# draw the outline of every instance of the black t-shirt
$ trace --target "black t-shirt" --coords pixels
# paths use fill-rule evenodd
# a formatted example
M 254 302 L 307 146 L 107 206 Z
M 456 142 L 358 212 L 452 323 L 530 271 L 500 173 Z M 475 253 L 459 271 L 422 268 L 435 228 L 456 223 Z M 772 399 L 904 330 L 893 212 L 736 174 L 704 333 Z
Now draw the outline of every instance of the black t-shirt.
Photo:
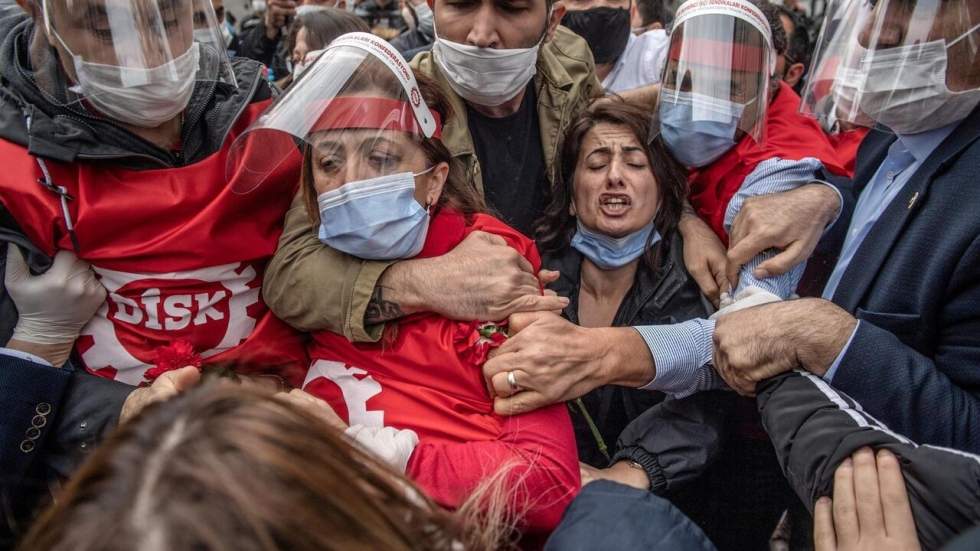
M 546 206 L 548 182 L 546 176 L 534 90 L 532 83 L 527 89 L 520 107 L 516 113 L 502 118 L 493 118 L 482 115 L 467 105 L 467 114 L 469 127 L 481 167 L 485 198 L 491 209 L 504 221 L 529 237 Z

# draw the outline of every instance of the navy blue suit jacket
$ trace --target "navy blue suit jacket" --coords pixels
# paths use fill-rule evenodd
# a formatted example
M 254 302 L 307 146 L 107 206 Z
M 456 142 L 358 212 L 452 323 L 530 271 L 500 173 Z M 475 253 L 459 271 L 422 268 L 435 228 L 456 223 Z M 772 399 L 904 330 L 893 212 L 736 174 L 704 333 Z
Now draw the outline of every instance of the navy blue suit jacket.
M 832 300 L 862 321 L 833 381 L 833 386 L 852 396 L 871 414 L 893 429 L 917 442 L 946 446 L 980 453 L 980 111 L 979 107 L 932 153 L 881 216 L 851 261 Z M 895 135 L 872 131 L 859 148 L 853 193 L 859 195 L 883 160 Z

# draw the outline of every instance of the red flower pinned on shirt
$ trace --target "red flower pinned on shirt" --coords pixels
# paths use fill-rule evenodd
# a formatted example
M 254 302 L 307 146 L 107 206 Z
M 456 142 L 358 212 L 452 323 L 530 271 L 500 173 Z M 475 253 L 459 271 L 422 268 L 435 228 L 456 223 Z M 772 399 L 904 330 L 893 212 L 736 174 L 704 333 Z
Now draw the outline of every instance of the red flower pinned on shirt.
M 203 362 L 201 356 L 195 352 L 193 345 L 188 340 L 178 340 L 169 345 L 158 348 L 156 352 L 156 365 L 145 372 L 144 377 L 147 381 L 152 382 L 164 373 L 188 366 L 200 368 Z
M 470 365 L 479 368 L 486 362 L 489 352 L 501 346 L 507 339 L 506 322 L 499 323 L 474 321 L 467 323 L 458 323 L 454 340 L 456 350 L 460 358 Z

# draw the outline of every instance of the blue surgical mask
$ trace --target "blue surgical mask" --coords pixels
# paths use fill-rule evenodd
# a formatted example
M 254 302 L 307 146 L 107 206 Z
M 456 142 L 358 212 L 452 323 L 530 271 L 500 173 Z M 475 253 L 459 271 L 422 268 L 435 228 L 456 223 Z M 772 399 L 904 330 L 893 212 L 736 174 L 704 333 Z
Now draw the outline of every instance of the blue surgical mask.
M 648 249 L 648 238 L 650 247 L 661 239 L 652 221 L 639 230 L 619 238 L 615 238 L 595 232 L 585 227 L 579 219 L 577 223 L 577 230 L 571 241 L 571 246 L 582 254 L 598 267 L 604 270 L 612 270 L 626 265 L 640 257 Z
M 318 237 L 322 243 L 358 258 L 372 260 L 394 260 L 414 257 L 422 250 L 430 223 L 428 211 L 415 200 L 415 176 L 427 173 L 430 169 L 418 174 L 406 172 L 352 182 L 317 196 L 321 222 Z
M 687 167 L 705 167 L 719 158 L 736 144 L 735 135 L 745 105 L 689 92 L 666 92 L 660 102 L 659 112 L 661 131 L 664 141 L 675 158 Z

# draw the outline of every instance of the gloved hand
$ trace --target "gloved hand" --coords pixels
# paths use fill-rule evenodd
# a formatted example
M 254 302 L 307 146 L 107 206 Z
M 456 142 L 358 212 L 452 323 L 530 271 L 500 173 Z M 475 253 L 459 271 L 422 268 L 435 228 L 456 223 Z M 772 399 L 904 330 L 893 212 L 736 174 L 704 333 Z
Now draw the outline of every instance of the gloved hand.
M 394 467 L 401 473 L 405 473 L 408 462 L 419 440 L 418 435 L 410 429 L 399 430 L 392 427 L 369 427 L 359 425 L 353 425 L 346 429 L 345 434 L 365 450 L 373 454 L 385 462 Z
M 97 279 L 89 264 L 68 251 L 59 251 L 54 258 L 52 266 L 45 274 L 32 276 L 18 247 L 8 244 L 7 251 L 5 282 L 6 288 L 18 311 L 19 318 L 11 340 L 15 340 L 40 345 L 68 345 L 69 350 L 82 329 L 105 301 L 106 291 Z

